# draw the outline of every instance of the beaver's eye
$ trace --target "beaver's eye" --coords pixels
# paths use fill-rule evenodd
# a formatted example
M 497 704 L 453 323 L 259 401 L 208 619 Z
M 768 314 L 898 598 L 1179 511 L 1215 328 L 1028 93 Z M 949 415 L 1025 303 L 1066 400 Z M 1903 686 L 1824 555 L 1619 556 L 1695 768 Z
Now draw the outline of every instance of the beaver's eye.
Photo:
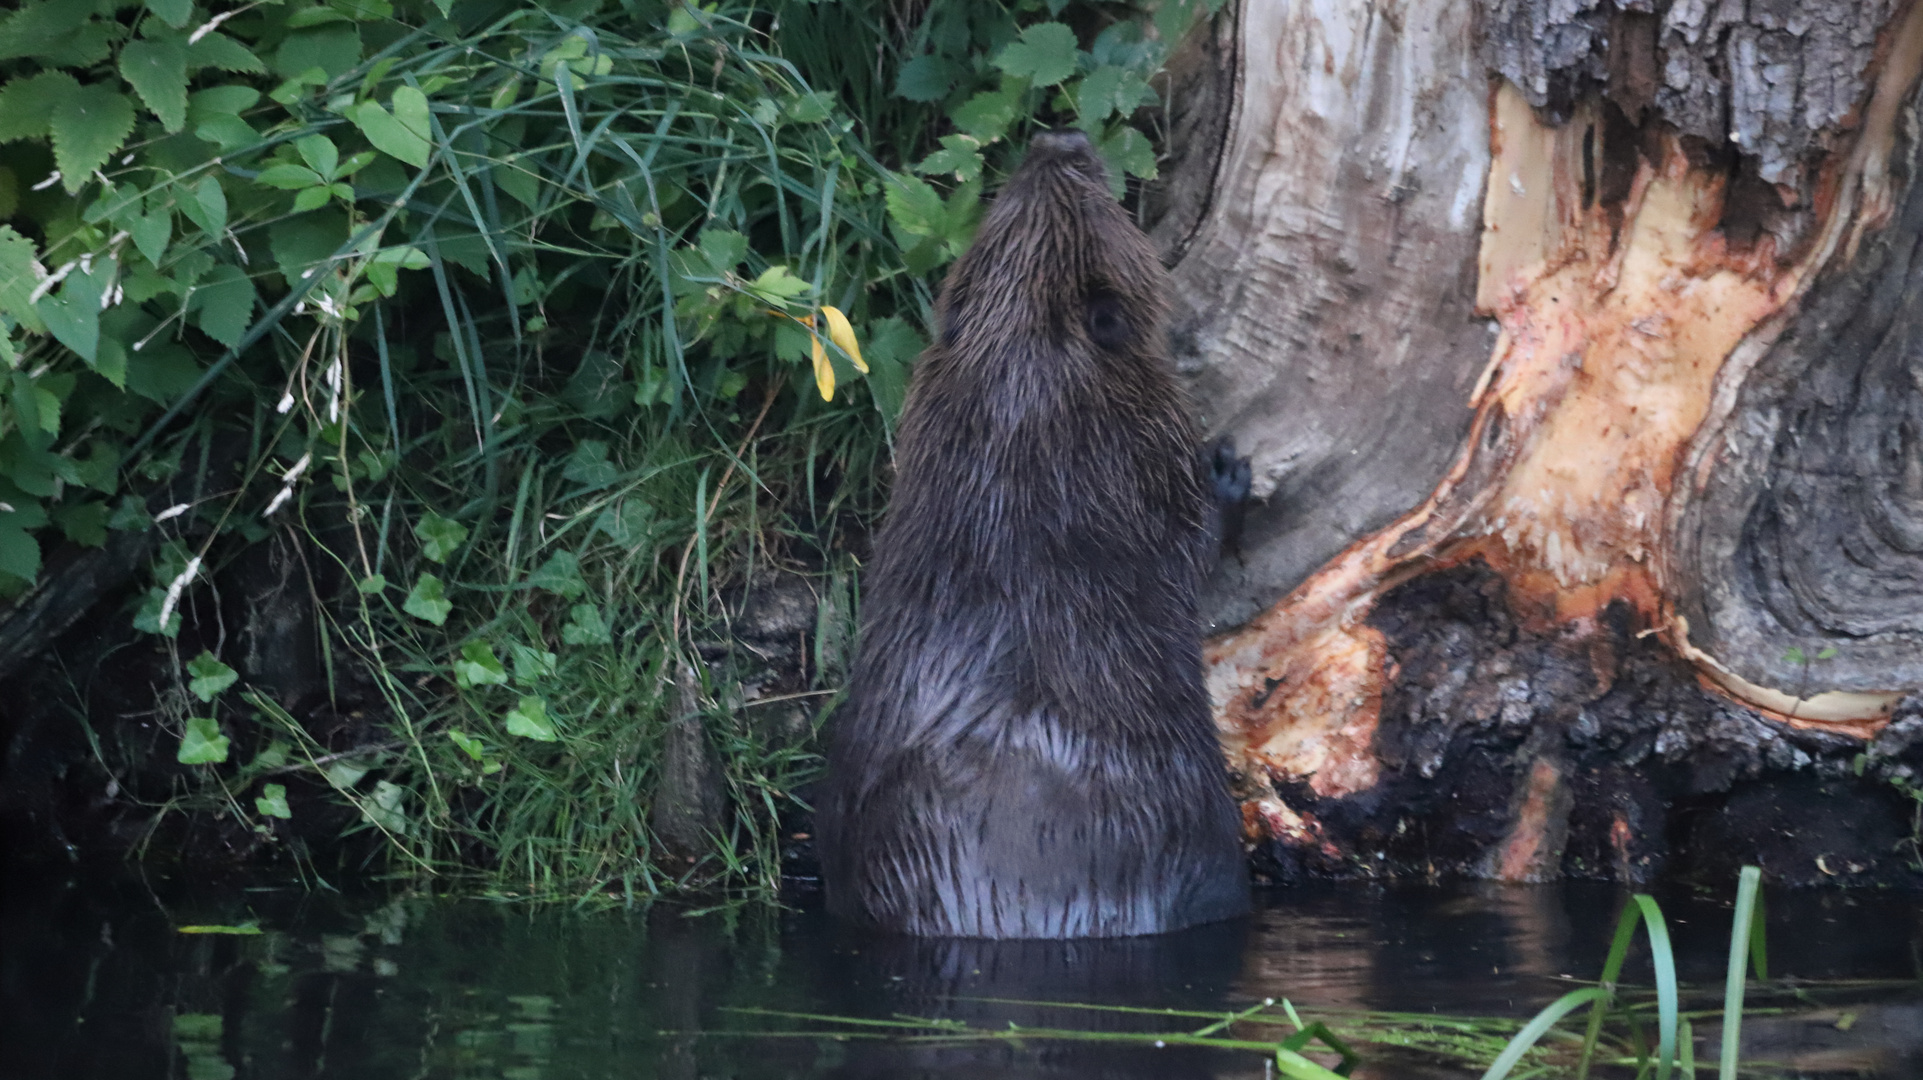
M 1088 299 L 1085 309 L 1085 328 L 1091 340 L 1097 345 L 1106 349 L 1120 349 L 1128 344 L 1131 334 L 1131 327 L 1122 301 L 1113 295 L 1106 293 L 1096 293 Z

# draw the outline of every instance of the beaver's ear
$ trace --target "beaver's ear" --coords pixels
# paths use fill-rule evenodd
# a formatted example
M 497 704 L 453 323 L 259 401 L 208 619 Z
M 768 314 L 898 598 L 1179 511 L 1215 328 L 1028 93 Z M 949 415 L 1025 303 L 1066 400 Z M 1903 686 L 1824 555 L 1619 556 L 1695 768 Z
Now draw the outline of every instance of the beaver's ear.
M 1128 347 L 1135 331 L 1128 317 L 1125 305 L 1118 296 L 1105 290 L 1092 292 L 1084 303 L 1084 327 L 1091 341 L 1099 347 L 1113 351 Z

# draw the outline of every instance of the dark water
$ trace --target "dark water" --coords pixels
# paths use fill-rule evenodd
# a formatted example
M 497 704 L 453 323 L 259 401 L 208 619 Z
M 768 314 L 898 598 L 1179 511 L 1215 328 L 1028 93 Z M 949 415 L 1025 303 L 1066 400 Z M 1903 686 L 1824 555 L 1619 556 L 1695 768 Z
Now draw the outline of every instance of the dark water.
M 806 903 L 800 911 L 692 918 L 673 912 L 634 913 L 122 879 L 104 882 L 8 873 L 0 879 L 0 1078 L 450 1077 L 537 1080 L 582 1077 L 1264 1077 L 1262 1057 L 1249 1053 L 1078 1043 L 908 1045 L 827 1038 L 831 1024 L 770 1017 L 764 1010 L 860 1017 L 942 1017 L 1000 1029 L 1007 1024 L 1142 1031 L 1185 1027 L 1158 1016 L 1019 1005 L 982 999 L 1213 1009 L 1286 996 L 1304 1011 L 1370 1009 L 1524 1017 L 1598 971 L 1622 894 L 1608 887 L 1314 887 L 1265 892 L 1252 920 L 1164 937 L 1101 943 L 1013 944 L 901 941 L 849 932 Z M 1923 896 L 1808 891 L 1768 895 L 1772 974 L 1814 979 L 1917 979 L 1923 968 Z M 1720 985 L 1727 945 L 1729 897 L 1663 896 L 1686 982 Z M 180 934 L 178 926 L 255 921 L 264 932 L 247 937 Z M 1456 1075 L 1375 1064 L 1357 1076 Z M 753 1037 L 770 1029 L 813 1034 Z

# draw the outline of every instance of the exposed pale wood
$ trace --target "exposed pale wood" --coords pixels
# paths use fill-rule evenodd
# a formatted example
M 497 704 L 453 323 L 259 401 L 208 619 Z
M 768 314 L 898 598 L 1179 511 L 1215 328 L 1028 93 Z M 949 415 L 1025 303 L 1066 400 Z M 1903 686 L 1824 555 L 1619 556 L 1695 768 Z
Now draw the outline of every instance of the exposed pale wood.
M 1175 267 L 1174 355 L 1201 404 L 1210 434 L 1228 432 L 1253 460 L 1255 493 L 1239 558 L 1226 559 L 1205 597 L 1205 611 L 1222 626 L 1245 621 L 1358 537 L 1380 527 L 1422 499 L 1446 470 L 1470 419 L 1466 395 L 1487 354 L 1490 326 L 1473 314 L 1477 217 L 1488 156 L 1485 77 L 1475 44 L 1476 9 L 1469 0 L 1435 0 L 1383 5 L 1317 0 L 1298 4 L 1247 3 L 1240 12 L 1239 92 L 1207 217 Z M 1177 221 L 1156 234 L 1165 247 L 1179 247 L 1187 234 Z
M 1913 270 L 1923 195 L 1913 183 L 1923 16 L 1913 4 L 1757 3 L 1487 0 L 1479 23 L 1467 4 L 1246 5 L 1241 12 L 1241 88 L 1210 211 L 1178 269 L 1198 397 L 1211 422 L 1252 451 L 1266 508 L 1247 523 L 1244 561 L 1218 576 L 1214 615 L 1242 625 L 1210 642 L 1210 686 L 1252 834 L 1334 867 L 1395 846 L 1380 834 L 1395 800 L 1467 782 L 1438 771 L 1463 754 L 1495 771 L 1477 782 L 1478 840 L 1448 857 L 1453 870 L 1516 879 L 1555 877 L 1566 857 L 1634 875 L 1635 829 L 1662 828 L 1657 792 L 1722 793 L 1743 770 L 1800 768 L 1812 758 L 1760 750 L 1803 728 L 1831 756 L 1878 736 L 1923 669 L 1923 347 L 1923 270 Z M 1470 279 L 1450 242 L 1473 230 L 1430 185 L 1382 212 L 1394 117 L 1445 103 L 1422 134 L 1424 162 L 1397 175 L 1443 177 L 1440 161 L 1476 162 L 1482 221 Z M 1678 788 L 1599 780 L 1615 745 L 1633 748 L 1642 707 L 1667 720 L 1658 740 L 1665 762 L 1701 754 L 1707 771 Z M 1456 634 L 1465 584 L 1423 585 L 1473 565 L 1517 624 L 1431 645 L 1424 632 Z M 1472 109 L 1435 77 L 1468 60 L 1440 38 L 1454 30 L 1458 49 L 1481 48 L 1497 78 Z M 1498 337 L 1463 335 L 1476 313 L 1496 318 Z

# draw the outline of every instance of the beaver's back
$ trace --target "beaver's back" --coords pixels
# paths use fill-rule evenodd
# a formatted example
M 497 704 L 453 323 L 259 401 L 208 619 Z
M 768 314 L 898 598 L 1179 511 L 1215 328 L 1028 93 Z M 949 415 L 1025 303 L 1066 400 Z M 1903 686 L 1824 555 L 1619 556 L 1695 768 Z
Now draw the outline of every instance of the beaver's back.
M 864 582 L 863 640 L 847 701 L 835 718 L 818 832 L 830 907 L 855 919 L 910 933 L 992 937 L 1109 936 L 1155 932 L 1234 915 L 1248 903 L 1237 825 L 1203 691 L 1195 597 L 1202 567 L 1205 493 L 1182 400 L 1166 364 L 1161 328 L 1166 280 L 1151 248 L 1107 195 L 1100 164 L 1080 134 L 1039 136 L 942 290 L 942 339 L 921 358 L 899 433 L 896 491 Z

